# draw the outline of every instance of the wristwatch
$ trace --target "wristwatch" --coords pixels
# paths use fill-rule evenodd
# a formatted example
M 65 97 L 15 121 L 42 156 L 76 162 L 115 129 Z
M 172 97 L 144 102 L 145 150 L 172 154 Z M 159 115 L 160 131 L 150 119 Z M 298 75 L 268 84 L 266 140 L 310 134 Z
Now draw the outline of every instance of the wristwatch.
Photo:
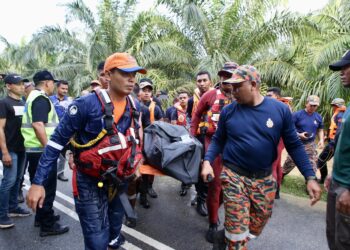
M 307 180 L 305 181 L 313 180 L 317 181 L 317 177 L 315 176 L 309 176 L 305 178 Z

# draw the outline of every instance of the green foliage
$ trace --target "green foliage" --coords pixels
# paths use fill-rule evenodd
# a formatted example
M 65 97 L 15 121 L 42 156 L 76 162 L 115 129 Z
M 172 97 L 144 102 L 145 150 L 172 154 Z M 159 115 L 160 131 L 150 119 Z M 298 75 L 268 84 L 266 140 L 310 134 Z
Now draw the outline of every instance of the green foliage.
M 320 112 L 327 122 L 331 115 L 330 102 L 333 98 L 341 97 L 348 101 L 350 94 L 341 86 L 338 73 L 331 72 L 328 68 L 329 64 L 339 59 L 350 46 L 350 0 L 331 0 L 324 9 L 307 15 L 303 15 L 281 10 L 287 1 L 283 0 L 182 0 L 176 1 L 158 0 L 156 4 L 167 7 L 167 13 L 160 13 L 154 10 L 139 13 L 135 12 L 137 0 L 99 0 L 97 17 L 82 0 L 74 0 L 62 6 L 66 9 L 66 22 L 79 21 L 86 27 L 83 32 L 69 30 L 56 26 L 44 27 L 27 42 L 17 45 L 10 44 L 5 38 L 0 36 L 0 42 L 7 47 L 0 56 L 0 72 L 17 72 L 29 78 L 38 70 L 46 68 L 54 72 L 58 78 L 67 79 L 73 87 L 71 91 L 76 95 L 89 84 L 91 80 L 97 77 L 96 70 L 98 63 L 114 52 L 126 51 L 135 56 L 140 65 L 145 66 L 149 71 L 148 76 L 155 81 L 155 90 L 167 90 L 170 96 L 167 103 L 171 103 L 177 89 L 186 88 L 192 92 L 194 88 L 194 75 L 200 70 L 210 71 L 214 82 L 218 81 L 217 72 L 226 61 L 235 61 L 240 64 L 254 64 L 261 73 L 263 81 L 262 92 L 269 86 L 277 86 L 281 88 L 285 96 L 293 96 L 294 110 L 303 108 L 308 94 L 318 94 L 321 99 Z
M 281 187 L 281 192 L 291 194 L 300 197 L 308 198 L 309 197 L 306 191 L 306 187 L 305 180 L 303 177 L 299 176 L 295 176 L 289 175 L 290 176 L 285 176 Z M 322 188 L 322 193 L 321 200 L 323 201 L 327 201 L 327 193 L 323 187 Z

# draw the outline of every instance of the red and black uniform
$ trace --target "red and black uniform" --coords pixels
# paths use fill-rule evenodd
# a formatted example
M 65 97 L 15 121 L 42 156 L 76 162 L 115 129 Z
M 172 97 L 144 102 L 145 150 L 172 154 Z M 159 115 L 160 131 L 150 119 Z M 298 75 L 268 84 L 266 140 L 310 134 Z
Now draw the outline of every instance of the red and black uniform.
M 197 111 L 192 115 L 191 130 L 191 135 L 197 135 L 201 133 L 205 133 L 205 142 L 204 144 L 206 152 L 211 141 L 211 139 L 217 128 L 217 123 L 219 119 L 220 113 L 223 107 L 231 103 L 233 101 L 224 95 L 219 89 L 213 89 L 204 94 L 201 98 L 197 106 Z M 218 220 L 218 211 L 219 207 L 222 202 L 222 194 L 221 187 L 220 174 L 222 170 L 222 160 L 220 155 L 215 160 L 213 164 L 214 176 L 215 174 L 214 180 L 208 184 L 208 190 L 207 205 L 209 217 L 209 223 L 213 224 L 217 224 Z

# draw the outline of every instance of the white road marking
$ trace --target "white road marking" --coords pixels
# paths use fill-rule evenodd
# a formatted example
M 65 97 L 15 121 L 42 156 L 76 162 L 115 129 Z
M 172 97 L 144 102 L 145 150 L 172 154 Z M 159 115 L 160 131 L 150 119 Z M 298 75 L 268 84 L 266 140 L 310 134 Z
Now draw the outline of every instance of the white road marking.
M 123 225 L 121 230 L 127 234 L 138 240 L 139 240 L 156 249 L 163 250 L 174 250 L 174 249 L 148 236 L 124 225 Z M 79 219 L 77 213 L 71 209 L 63 205 L 58 202 L 54 201 L 54 207 L 55 207 L 62 212 L 66 214 L 72 218 L 77 221 L 79 221 Z M 58 191 L 56 191 L 56 195 L 60 198 L 64 200 L 73 205 L 74 205 L 74 199 Z M 141 249 L 132 244 L 128 242 L 126 242 L 122 247 L 128 250 L 138 250 Z M 25 174 L 25 178 L 28 182 L 29 181 L 29 177 Z M 25 189 L 28 190 L 29 186 L 25 183 Z

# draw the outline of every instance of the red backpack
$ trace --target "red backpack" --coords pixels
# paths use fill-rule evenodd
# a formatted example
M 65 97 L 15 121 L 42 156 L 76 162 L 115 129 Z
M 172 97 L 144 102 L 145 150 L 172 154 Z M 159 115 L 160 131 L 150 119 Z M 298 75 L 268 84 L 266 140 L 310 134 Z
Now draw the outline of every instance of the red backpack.
M 124 135 L 118 131 L 115 125 L 113 115 L 113 105 L 107 91 L 102 89 L 100 90 L 96 90 L 95 92 L 102 106 L 103 118 L 105 127 L 95 139 L 82 146 L 73 140 L 71 141 L 74 148 L 74 161 L 78 170 L 88 175 L 99 178 L 102 180 L 109 178 L 119 183 L 123 180 L 127 180 L 134 176 L 134 174 L 142 158 L 142 151 L 140 145 L 138 132 L 135 128 L 135 125 L 138 124 L 139 113 L 136 109 L 135 103 L 131 96 L 127 96 L 127 102 L 130 107 L 130 111 L 132 119 L 131 124 Z

